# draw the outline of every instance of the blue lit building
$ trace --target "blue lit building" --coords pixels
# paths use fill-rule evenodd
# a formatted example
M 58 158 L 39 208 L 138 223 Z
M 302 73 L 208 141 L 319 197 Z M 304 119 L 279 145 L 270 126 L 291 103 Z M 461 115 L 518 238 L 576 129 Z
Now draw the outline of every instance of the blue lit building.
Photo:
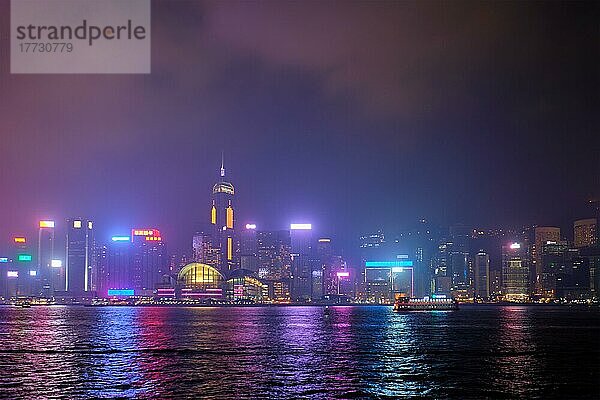
M 402 293 L 410 297 L 414 296 L 414 262 L 407 257 L 399 256 L 403 258 L 391 261 L 366 261 L 364 271 L 364 283 L 365 289 L 363 302 L 387 304 L 393 302 L 395 293 Z

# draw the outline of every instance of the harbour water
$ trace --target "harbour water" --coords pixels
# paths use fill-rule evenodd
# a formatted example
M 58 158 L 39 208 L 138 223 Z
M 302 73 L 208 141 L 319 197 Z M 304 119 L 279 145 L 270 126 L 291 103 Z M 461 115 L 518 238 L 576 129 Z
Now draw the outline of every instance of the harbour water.
M 23 308 L 0 306 L 0 398 L 79 398 L 102 397 L 173 398 L 411 398 L 548 398 L 575 399 L 600 397 L 600 314 L 597 309 L 585 308 L 513 306 L 464 306 L 457 312 L 437 312 L 393 313 L 391 307 L 362 306 L 333 307 L 328 315 L 319 307 L 184 308 L 154 307 L 63 307 L 59 306 Z

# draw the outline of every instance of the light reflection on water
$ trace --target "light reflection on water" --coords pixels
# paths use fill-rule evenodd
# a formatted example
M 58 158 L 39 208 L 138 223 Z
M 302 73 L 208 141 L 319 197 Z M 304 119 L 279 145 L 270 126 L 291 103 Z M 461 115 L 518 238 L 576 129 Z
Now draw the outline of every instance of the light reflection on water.
M 134 397 L 295 398 L 302 397 L 325 398 L 412 397 L 433 398 L 532 397 L 593 398 L 599 394 L 600 362 L 600 318 L 597 310 L 574 310 L 550 307 L 464 307 L 458 312 L 393 313 L 389 307 L 332 307 L 328 316 L 318 307 L 207 308 L 57 307 L 34 307 L 27 309 L 0 306 L 0 397 L 12 398 L 51 397 Z

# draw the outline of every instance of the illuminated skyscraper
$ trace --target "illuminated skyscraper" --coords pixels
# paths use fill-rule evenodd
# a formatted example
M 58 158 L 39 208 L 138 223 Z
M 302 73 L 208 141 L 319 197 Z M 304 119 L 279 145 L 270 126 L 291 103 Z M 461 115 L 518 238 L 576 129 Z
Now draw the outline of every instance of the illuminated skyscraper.
M 312 297 L 312 286 L 313 271 L 318 270 L 313 264 L 319 264 L 314 250 L 311 224 L 290 224 L 290 230 L 292 257 L 292 285 L 291 292 L 293 301 L 309 301 Z
M 209 234 L 202 232 L 197 232 L 193 237 L 192 248 L 193 246 L 193 261 L 211 266 L 216 269 L 220 264 L 221 257 L 220 253 L 220 249 L 213 244 L 214 241 L 211 234 Z
M 234 211 L 233 207 L 234 187 L 231 183 L 225 181 L 225 171 L 223 159 L 222 160 L 220 175 L 220 180 L 213 186 L 212 195 L 212 202 L 210 216 L 211 224 L 213 227 L 213 234 L 212 238 L 214 242 L 212 245 L 220 249 L 220 264 L 217 268 L 224 273 L 236 268 L 234 236 Z
M 85 219 L 68 219 L 67 224 L 66 249 L 65 271 L 66 277 L 66 289 L 72 296 L 80 296 L 91 289 L 91 271 L 93 239 L 92 232 L 93 222 Z
M 134 290 L 136 294 L 151 295 L 157 284 L 162 281 L 162 276 L 167 273 L 168 260 L 163 239 L 159 229 L 132 229 L 131 235 L 132 241 L 132 258 L 131 285 L 128 287 Z
M 578 220 L 574 222 L 574 247 L 578 248 L 583 247 L 591 246 L 596 244 L 596 240 L 597 220 L 593 218 Z
M 503 264 L 502 271 L 503 293 L 506 300 L 511 301 L 525 301 L 529 299 L 529 269 L 527 251 L 525 246 L 521 243 L 516 242 L 503 246 Z
M 536 293 L 541 294 L 542 290 L 542 276 L 543 272 L 542 257 L 542 246 L 550 241 L 555 243 L 560 241 L 560 228 L 556 227 L 535 227 L 535 243 L 532 249 L 532 259 L 535 276 L 532 283 L 534 286 Z
M 55 226 L 55 222 L 51 220 L 44 220 L 39 221 L 38 244 L 38 252 L 37 256 L 38 260 L 38 266 L 37 270 L 40 275 L 40 285 L 38 294 L 48 298 L 53 296 L 55 278 L 55 275 L 59 274 L 59 271 L 53 271 L 52 262 L 54 258 Z M 55 267 L 58 269 L 61 267 Z
M 291 245 L 290 232 L 286 230 L 279 231 L 257 231 L 256 235 L 257 239 L 257 250 L 258 272 L 259 278 L 268 284 L 269 296 L 272 300 L 279 302 L 290 302 L 291 256 Z
M 480 250 L 475 257 L 474 268 L 474 295 L 481 298 L 485 299 L 489 298 L 490 294 L 490 261 L 489 256 L 484 250 Z
M 131 237 L 127 236 L 113 236 L 111 241 L 108 245 L 100 247 L 97 252 L 98 276 L 98 297 L 106 297 L 108 294 L 108 290 L 115 289 L 132 289 L 132 246 Z
M 464 292 L 468 291 L 471 287 L 471 277 L 469 265 L 469 241 L 473 230 L 464 225 L 458 224 L 450 227 L 450 234 L 451 244 L 449 248 L 448 263 L 448 267 L 451 273 L 452 279 L 452 290 Z
M 257 233 L 255 224 L 246 224 L 246 227 L 240 232 L 240 268 L 254 272 L 258 272 L 257 241 Z
M 331 294 L 338 294 L 337 280 L 338 281 L 336 273 L 341 270 L 341 267 L 336 269 L 334 267 L 334 257 L 330 238 L 320 238 L 317 242 L 317 255 L 322 272 L 322 285 L 321 289 L 322 295 Z M 319 289 L 318 286 L 313 288 L 313 293 Z M 313 285 L 319 283 L 316 280 Z

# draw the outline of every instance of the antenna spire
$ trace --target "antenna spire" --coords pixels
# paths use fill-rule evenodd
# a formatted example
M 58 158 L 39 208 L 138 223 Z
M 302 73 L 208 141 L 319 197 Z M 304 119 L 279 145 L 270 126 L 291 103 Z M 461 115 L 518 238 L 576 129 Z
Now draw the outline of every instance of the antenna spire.
M 224 159 L 224 153 L 222 150 L 222 159 L 220 172 L 220 176 L 223 177 L 225 176 Z

